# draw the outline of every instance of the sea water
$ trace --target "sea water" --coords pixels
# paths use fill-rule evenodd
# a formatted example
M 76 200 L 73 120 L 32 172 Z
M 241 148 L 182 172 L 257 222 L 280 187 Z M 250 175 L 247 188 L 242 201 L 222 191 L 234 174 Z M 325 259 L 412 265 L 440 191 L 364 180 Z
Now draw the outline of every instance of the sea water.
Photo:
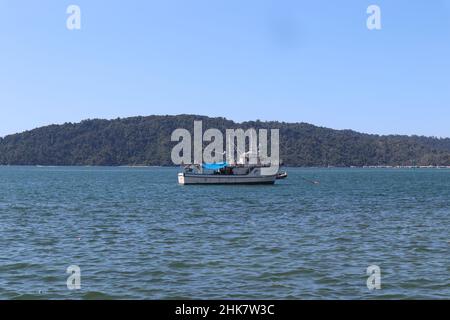
M 217 299 L 243 298 L 252 299 L 385 299 L 450 298 L 450 169 L 315 169 L 287 168 L 289 177 L 273 185 L 213 186 L 182 186 L 177 184 L 177 168 L 71 167 L 12 167 L 0 167 L 0 299 L 109 299 L 163 299 L 186 298 Z M 80 288 L 71 290 L 67 284 L 69 266 L 78 266 L 80 270 Z M 368 266 L 379 266 L 380 289 L 368 289 Z

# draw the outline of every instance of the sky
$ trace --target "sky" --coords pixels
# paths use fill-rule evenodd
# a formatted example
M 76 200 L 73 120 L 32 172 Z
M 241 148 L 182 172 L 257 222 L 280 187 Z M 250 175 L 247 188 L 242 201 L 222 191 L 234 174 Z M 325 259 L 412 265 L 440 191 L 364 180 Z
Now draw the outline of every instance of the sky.
M 118 1 L 88 0 L 0 0 L 0 137 L 54 123 L 75 122 L 90 118 L 112 118 L 142 115 L 186 113 L 225 117 L 236 121 L 255 120 L 276 120 L 290 122 L 304 122 L 337 129 L 351 129 L 362 132 L 382 134 L 415 134 L 450 138 L 450 0 L 370 0 L 289 1 L 285 0 L 141 0 Z M 74 4 L 81 8 L 81 30 L 70 30 L 66 28 L 67 7 Z M 381 30 L 369 30 L 366 25 L 368 6 L 374 4 L 381 8 Z

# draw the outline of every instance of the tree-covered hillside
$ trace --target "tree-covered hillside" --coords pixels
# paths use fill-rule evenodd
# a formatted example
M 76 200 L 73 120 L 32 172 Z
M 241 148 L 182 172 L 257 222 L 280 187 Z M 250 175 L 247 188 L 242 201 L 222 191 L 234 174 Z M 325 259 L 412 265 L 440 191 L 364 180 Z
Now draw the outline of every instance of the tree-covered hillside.
M 186 128 L 192 132 L 194 120 L 203 120 L 203 130 L 210 128 L 217 128 L 225 134 L 225 129 L 237 128 L 280 129 L 280 150 L 281 158 L 286 165 L 299 166 L 352 166 L 375 165 L 450 165 L 450 138 L 443 139 L 414 136 L 401 136 L 395 135 L 383 136 L 358 133 L 350 130 L 335 130 L 302 123 L 268 122 L 255 121 L 238 123 L 226 119 L 192 115 L 180 115 L 176 116 L 156 116 L 138 117 L 110 120 L 86 120 L 79 123 L 66 123 L 62 125 L 52 125 L 0 138 L 0 164 L 7 165 L 163 165 L 172 165 L 170 157 L 172 147 L 177 143 L 170 140 L 172 131 L 178 128 Z

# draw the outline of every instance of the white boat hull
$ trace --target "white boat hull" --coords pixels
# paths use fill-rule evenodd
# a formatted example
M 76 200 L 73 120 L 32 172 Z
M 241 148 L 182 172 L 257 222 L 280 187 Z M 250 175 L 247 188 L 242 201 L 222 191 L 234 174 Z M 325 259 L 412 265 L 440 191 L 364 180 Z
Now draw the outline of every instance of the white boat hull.
M 224 175 L 204 174 L 200 174 L 178 173 L 178 182 L 183 185 L 194 184 L 272 184 L 275 182 L 277 175 L 260 175 L 256 176 L 244 175 Z

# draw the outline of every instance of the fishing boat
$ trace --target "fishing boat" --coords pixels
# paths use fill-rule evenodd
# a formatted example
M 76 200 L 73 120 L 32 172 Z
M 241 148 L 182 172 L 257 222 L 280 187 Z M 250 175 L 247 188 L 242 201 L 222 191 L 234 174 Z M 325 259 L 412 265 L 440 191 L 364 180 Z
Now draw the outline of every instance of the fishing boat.
M 183 172 L 178 173 L 178 180 L 179 184 L 187 185 L 190 184 L 274 184 L 277 179 L 283 179 L 287 177 L 287 172 L 281 172 L 277 169 L 274 171 L 270 163 L 262 162 L 258 154 L 256 156 L 256 164 L 251 164 L 249 160 L 251 155 L 251 151 L 242 154 L 238 162 L 234 163 L 221 162 L 217 163 L 189 164 L 183 166 Z
M 278 172 L 274 174 L 267 175 L 262 172 L 263 165 L 246 165 L 234 164 L 232 165 L 225 162 L 220 163 L 205 163 L 201 165 L 192 164 L 184 166 L 184 171 L 178 174 L 178 182 L 185 185 L 190 184 L 274 184 L 279 174 Z

